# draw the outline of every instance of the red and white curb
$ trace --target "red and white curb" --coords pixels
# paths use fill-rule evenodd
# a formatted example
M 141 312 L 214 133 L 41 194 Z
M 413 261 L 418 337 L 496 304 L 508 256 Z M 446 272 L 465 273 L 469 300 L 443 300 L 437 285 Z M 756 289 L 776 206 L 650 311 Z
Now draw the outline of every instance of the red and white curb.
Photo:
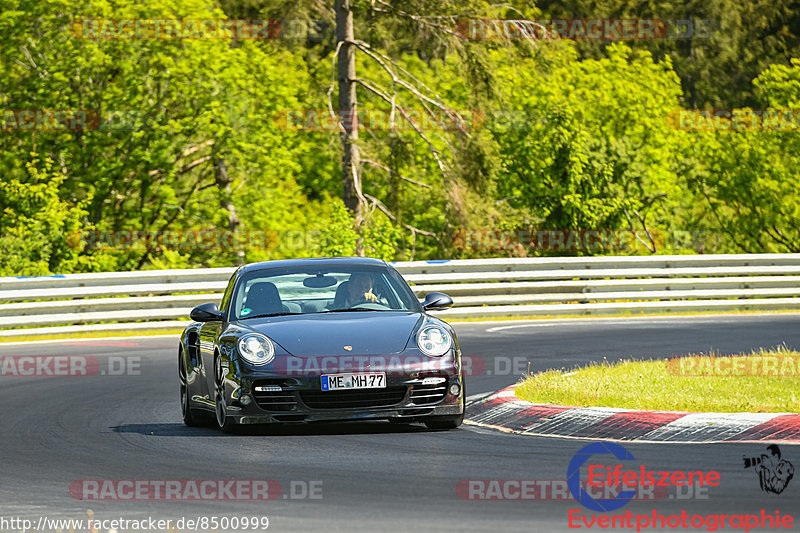
M 764 442 L 800 443 L 800 414 L 788 413 L 703 413 L 635 410 L 599 407 L 582 408 L 532 403 L 518 399 L 514 392 L 515 386 L 511 386 L 468 405 L 466 424 L 518 434 L 539 436 L 645 442 L 717 443 L 722 442 Z

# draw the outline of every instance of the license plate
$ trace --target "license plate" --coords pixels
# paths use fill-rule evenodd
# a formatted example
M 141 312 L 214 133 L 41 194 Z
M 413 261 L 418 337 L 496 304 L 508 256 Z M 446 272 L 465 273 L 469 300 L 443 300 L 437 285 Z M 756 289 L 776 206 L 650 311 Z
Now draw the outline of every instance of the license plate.
M 386 374 L 382 372 L 380 373 L 367 373 L 347 374 L 321 375 L 321 387 L 322 391 L 351 389 L 386 388 Z

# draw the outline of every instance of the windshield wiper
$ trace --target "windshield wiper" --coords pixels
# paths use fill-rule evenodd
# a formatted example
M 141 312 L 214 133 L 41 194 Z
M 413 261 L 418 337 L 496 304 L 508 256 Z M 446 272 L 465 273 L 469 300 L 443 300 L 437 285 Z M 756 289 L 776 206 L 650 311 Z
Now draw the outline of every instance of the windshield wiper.
M 350 307 L 352 308 L 335 309 L 320 311 L 320 313 L 344 312 L 369 311 L 378 311 L 376 312 L 392 311 L 392 309 L 376 309 L 368 308 L 354 307 Z
M 255 315 L 249 316 L 239 317 L 239 320 L 259 318 L 272 317 L 294 315 L 307 314 L 305 313 L 279 312 L 281 313 L 272 313 Z

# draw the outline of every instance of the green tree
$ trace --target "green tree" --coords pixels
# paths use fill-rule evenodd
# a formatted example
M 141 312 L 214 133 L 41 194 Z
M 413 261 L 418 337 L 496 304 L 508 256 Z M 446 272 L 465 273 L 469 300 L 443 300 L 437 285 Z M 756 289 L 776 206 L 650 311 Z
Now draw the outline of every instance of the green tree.
M 0 184 L 0 276 L 34 276 L 73 271 L 83 266 L 76 249 L 75 235 L 83 226 L 81 219 L 86 213 L 81 206 L 72 206 L 59 197 L 59 187 L 65 178 L 53 169 L 53 162 L 49 160 L 40 161 L 34 158 L 27 163 L 24 170 L 5 174 Z
M 536 227 L 546 229 L 591 229 L 634 230 L 645 245 L 655 251 L 659 244 L 647 232 L 652 229 L 664 230 L 674 220 L 683 197 L 681 189 L 681 132 L 671 128 L 665 118 L 677 105 L 681 94 L 679 82 L 668 61 L 656 64 L 648 52 L 633 52 L 623 44 L 609 48 L 609 57 L 596 60 L 568 61 L 537 81 L 534 72 L 509 66 L 502 71 L 505 86 L 511 88 L 507 97 L 518 106 L 498 115 L 494 132 L 502 157 L 506 179 L 500 183 L 499 193 L 511 206 L 529 209 Z
M 301 107 L 297 95 L 304 95 L 308 79 L 298 58 L 276 45 L 266 49 L 251 42 L 192 39 L 75 39 L 75 29 L 86 29 L 80 19 L 224 18 L 224 14 L 200 0 L 166 0 L 145 5 L 129 2 L 111 4 L 103 0 L 93 2 L 9 0 L 13 4 L 2 13 L 3 43 L 0 49 L 0 102 L 5 109 L 55 109 L 86 110 L 100 121 L 83 131 L 5 132 L 0 138 L 2 167 L 19 170 L 31 153 L 53 160 L 63 177 L 60 194 L 73 205 L 86 203 L 86 223 L 100 230 L 130 229 L 152 231 L 215 228 L 233 230 L 276 226 L 300 228 L 306 218 L 306 201 L 294 178 L 301 171 L 295 153 L 313 152 L 313 140 L 298 136 L 288 142 L 272 118 L 277 110 Z M 185 248 L 162 258 L 171 266 L 228 264 L 238 259 L 234 251 Z M 109 252 L 115 269 L 142 268 L 166 249 Z
M 613 0 L 609 1 L 583 0 L 566 2 L 562 0 L 544 0 L 536 3 L 545 16 L 557 18 L 635 18 L 660 19 L 668 23 L 668 32 L 664 38 L 626 41 L 634 49 L 650 50 L 657 60 L 670 56 L 675 70 L 680 78 L 684 94 L 683 105 L 692 108 L 711 108 L 726 109 L 757 105 L 758 99 L 751 82 L 770 64 L 788 64 L 791 58 L 800 56 L 800 13 L 794 0 L 756 0 L 744 2 L 725 0 L 713 2 L 690 0 L 682 2 Z M 583 40 L 578 42 L 578 48 L 583 58 L 600 58 L 611 41 Z
M 757 92 L 766 111 L 756 123 L 757 127 L 725 129 L 693 133 L 697 165 L 691 183 L 698 196 L 698 204 L 704 208 L 697 215 L 697 224 L 707 232 L 718 235 L 721 242 L 721 251 L 734 252 L 800 252 L 800 195 L 797 184 L 800 179 L 800 123 L 800 60 L 794 59 L 790 66 L 774 65 L 761 74 L 755 82 Z M 743 109 L 737 112 L 748 119 L 744 123 L 753 124 L 753 110 Z

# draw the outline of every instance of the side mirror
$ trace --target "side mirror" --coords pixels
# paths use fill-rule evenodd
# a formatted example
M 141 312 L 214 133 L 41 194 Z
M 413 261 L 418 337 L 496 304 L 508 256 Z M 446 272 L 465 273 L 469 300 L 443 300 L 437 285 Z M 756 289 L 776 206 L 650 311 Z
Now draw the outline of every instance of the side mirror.
M 440 292 L 427 293 L 423 302 L 421 302 L 422 307 L 427 311 L 440 310 L 445 310 L 451 308 L 454 302 L 453 302 L 452 298 L 445 294 Z
M 205 303 L 194 308 L 190 313 L 190 318 L 195 321 L 199 322 L 222 321 L 223 319 L 223 313 L 220 311 L 215 303 Z

